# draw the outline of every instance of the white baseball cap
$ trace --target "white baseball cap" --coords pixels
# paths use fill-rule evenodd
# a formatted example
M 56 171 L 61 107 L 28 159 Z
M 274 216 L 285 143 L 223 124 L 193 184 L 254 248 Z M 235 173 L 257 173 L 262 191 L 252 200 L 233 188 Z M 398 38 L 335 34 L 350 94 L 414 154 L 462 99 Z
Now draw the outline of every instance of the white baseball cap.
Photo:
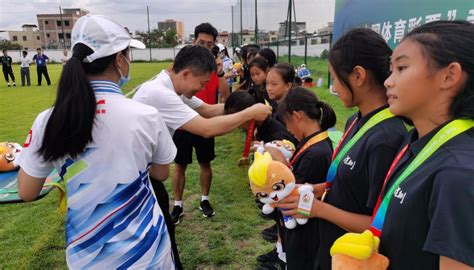
M 132 38 L 125 28 L 110 18 L 102 15 L 93 15 L 89 14 L 80 18 L 74 25 L 72 32 L 72 49 L 76 44 L 81 43 L 87 46 L 95 52 L 83 59 L 83 62 L 90 63 L 97 59 L 109 56 L 121 51 L 129 47 L 141 49 L 145 49 L 145 45 L 140 41 Z
M 218 49 L 219 47 L 219 52 L 221 52 L 225 50 L 225 46 L 223 44 L 219 43 L 217 45 Z

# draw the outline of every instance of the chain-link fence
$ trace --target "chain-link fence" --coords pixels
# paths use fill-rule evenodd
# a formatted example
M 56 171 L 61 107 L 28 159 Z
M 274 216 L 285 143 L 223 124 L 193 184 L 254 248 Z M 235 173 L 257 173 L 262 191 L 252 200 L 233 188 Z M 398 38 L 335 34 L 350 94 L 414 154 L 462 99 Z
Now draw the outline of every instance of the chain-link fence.
M 264 48 L 271 48 L 275 53 L 280 61 L 291 63 L 295 68 L 305 64 L 315 79 L 324 78 L 325 82 L 329 80 L 326 57 L 331 43 L 334 15 L 335 1 L 293 0 L 235 0 L 235 4 L 231 6 L 232 16 L 232 24 L 229 47 L 236 48 L 246 44 L 257 44 Z

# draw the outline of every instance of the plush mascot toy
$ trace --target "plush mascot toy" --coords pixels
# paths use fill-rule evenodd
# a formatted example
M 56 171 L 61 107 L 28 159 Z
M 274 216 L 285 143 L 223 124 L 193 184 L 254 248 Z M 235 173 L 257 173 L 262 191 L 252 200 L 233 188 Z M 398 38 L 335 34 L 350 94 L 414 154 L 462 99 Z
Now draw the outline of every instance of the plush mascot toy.
M 347 233 L 336 240 L 331 248 L 330 253 L 332 257 L 332 270 L 386 270 L 389 264 L 389 260 L 384 256 L 378 253 L 379 238 L 374 236 L 369 230 L 367 230 L 361 234 L 353 233 Z
M 288 163 L 295 151 L 295 147 L 293 143 L 291 141 L 285 140 L 276 140 L 272 141 L 265 144 L 262 142 L 255 142 L 254 145 L 255 149 L 256 147 L 256 151 L 261 153 L 262 155 L 265 151 L 265 147 L 271 147 L 276 149 L 280 151 L 286 159 Z
M 22 148 L 18 143 L 8 142 L 1 142 L 0 145 L 0 172 L 4 172 L 11 171 L 19 168 L 17 162 L 19 155 L 22 150 Z
M 255 154 L 255 159 L 248 172 L 252 191 L 259 200 L 264 204 L 262 210 L 263 214 L 269 214 L 273 212 L 277 202 L 290 195 L 299 195 L 303 201 L 310 195 L 312 195 L 313 189 L 311 185 L 303 185 L 298 188 L 295 188 L 296 185 L 294 176 L 289 168 L 282 163 L 277 161 L 273 161 L 270 153 L 266 152 L 262 155 L 258 150 Z M 298 224 L 302 225 L 307 223 L 307 218 L 301 218 L 295 219 L 290 216 L 285 216 L 283 217 L 286 228 L 291 229 L 295 228 L 297 223 Z M 299 212 L 304 215 L 308 213 L 299 211 Z

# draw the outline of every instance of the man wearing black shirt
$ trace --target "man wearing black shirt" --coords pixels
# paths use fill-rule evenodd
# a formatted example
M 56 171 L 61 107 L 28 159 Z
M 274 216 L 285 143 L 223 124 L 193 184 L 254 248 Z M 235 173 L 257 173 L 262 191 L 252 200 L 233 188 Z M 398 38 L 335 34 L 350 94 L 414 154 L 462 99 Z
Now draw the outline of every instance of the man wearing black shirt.
M 9 87 L 12 85 L 10 85 L 9 76 L 12 80 L 13 84 L 13 86 L 16 86 L 15 77 L 13 73 L 12 66 L 12 59 L 8 54 L 6 49 L 5 49 L 1 52 L 3 52 L 3 56 L 0 57 L 0 61 L 2 64 L 2 69 L 4 77 L 7 83 L 8 88 Z

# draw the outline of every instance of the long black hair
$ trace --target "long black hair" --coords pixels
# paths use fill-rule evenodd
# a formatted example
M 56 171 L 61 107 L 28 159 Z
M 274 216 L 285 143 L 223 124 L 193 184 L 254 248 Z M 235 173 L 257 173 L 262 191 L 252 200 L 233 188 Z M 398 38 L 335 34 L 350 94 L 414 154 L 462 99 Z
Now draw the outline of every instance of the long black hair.
M 384 81 L 390 76 L 390 69 L 389 62 L 392 51 L 383 38 L 373 30 L 361 28 L 351 30 L 342 36 L 333 46 L 329 52 L 328 60 L 339 80 L 352 92 L 348 77 L 356 66 L 361 66 L 368 71 L 372 73 L 377 84 L 381 86 L 381 89 L 384 89 Z
M 468 77 L 464 86 L 454 98 L 450 108 L 451 115 L 455 118 L 467 118 L 474 119 L 474 56 L 473 52 L 474 44 L 474 25 L 466 21 L 435 21 L 416 28 L 407 35 L 403 40 L 412 40 L 420 44 L 430 65 L 437 69 L 443 68 L 454 62 L 459 63 Z
M 276 55 L 272 49 L 268 48 L 263 48 L 262 50 L 261 48 L 257 55 L 262 57 L 266 59 L 270 68 L 274 66 L 277 62 L 277 60 Z
M 79 43 L 74 46 L 72 56 L 63 69 L 58 86 L 57 93 L 57 97 L 49 119 L 46 125 L 42 144 L 38 152 L 43 157 L 45 161 L 52 161 L 67 155 L 74 157 L 83 152 L 88 143 L 93 142 L 92 133 L 96 110 L 96 100 L 94 92 L 86 75 L 93 75 L 103 73 L 109 66 L 113 64 L 116 54 L 97 59 L 91 63 L 85 63 L 81 61 L 86 57 L 94 52 L 85 45 Z M 128 47 L 120 53 L 126 54 Z
M 269 64 L 267 60 L 264 57 L 258 56 L 254 58 L 253 58 L 248 65 L 249 65 L 249 71 L 252 67 L 256 67 L 264 71 L 265 72 L 267 72 L 269 68 Z
M 319 122 L 321 129 L 324 131 L 332 127 L 336 124 L 336 115 L 334 111 L 330 105 L 324 102 L 320 101 L 317 97 L 314 92 L 302 87 L 298 86 L 291 88 L 283 100 L 279 103 L 278 110 L 278 114 L 285 122 L 294 111 L 301 111 L 305 113 L 308 117 L 314 120 Z

